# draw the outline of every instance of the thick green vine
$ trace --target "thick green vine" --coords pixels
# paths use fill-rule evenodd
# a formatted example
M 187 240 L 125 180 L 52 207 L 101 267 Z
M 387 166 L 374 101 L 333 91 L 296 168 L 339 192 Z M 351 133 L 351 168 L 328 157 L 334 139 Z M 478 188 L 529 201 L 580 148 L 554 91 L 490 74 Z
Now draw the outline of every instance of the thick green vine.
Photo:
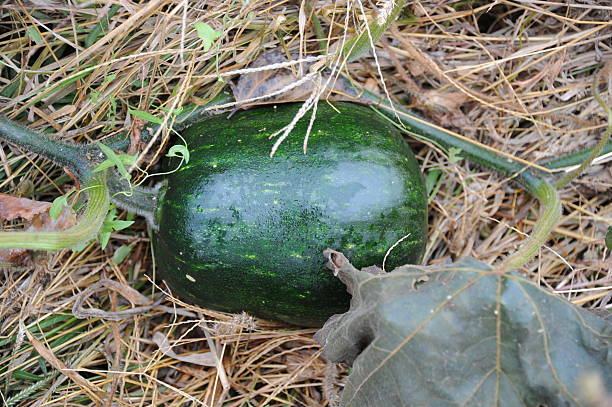
M 561 216 L 561 201 L 556 188 L 548 181 L 541 179 L 539 185 L 532 185 L 528 191 L 539 201 L 540 207 L 540 215 L 528 239 L 521 245 L 517 251 L 502 261 L 498 270 L 504 272 L 520 268 L 533 258 L 544 244 L 559 221 Z
M 59 232 L 0 232 L 0 248 L 19 248 L 24 249 L 53 251 L 68 248 L 72 248 L 78 246 L 95 238 L 103 223 L 110 206 L 110 198 L 105 172 L 100 175 L 92 178 L 85 185 L 85 190 L 88 200 L 84 211 L 76 225 L 66 230 Z

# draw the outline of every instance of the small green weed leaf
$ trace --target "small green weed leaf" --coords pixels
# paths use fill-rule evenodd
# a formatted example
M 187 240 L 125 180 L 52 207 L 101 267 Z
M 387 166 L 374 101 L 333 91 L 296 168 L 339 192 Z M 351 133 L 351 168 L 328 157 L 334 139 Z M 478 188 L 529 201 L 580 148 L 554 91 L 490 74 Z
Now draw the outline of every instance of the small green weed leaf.
M 460 155 L 462 151 L 460 148 L 452 147 L 450 147 L 448 155 L 449 160 L 453 163 L 456 163 L 464 159 L 462 158 L 464 157 L 460 156 Z
M 102 250 L 104 250 L 106 247 L 110 238 L 111 232 L 100 232 L 99 235 L 100 242 Z
M 175 109 L 171 109 L 166 107 L 159 107 L 159 109 L 172 115 L 179 115 L 183 112 L 184 108 L 185 107 L 180 107 Z
M 125 154 L 118 154 L 117 156 L 120 160 L 125 166 L 130 166 L 136 163 L 138 154 L 131 155 Z M 100 172 L 108 168 L 116 166 L 112 160 L 108 159 L 97 166 L 93 171 L 95 173 Z
M 115 164 L 109 159 L 107 159 L 93 169 L 92 172 L 96 173 L 115 166 Z
M 92 91 L 89 97 L 91 103 L 97 105 L 101 102 L 102 93 L 99 91 Z M 115 74 L 111 74 L 106 76 L 102 82 L 101 87 L 107 85 L 114 80 L 118 76 Z M 108 98 L 111 104 L 112 110 L 111 114 L 116 113 L 116 101 L 114 96 L 110 95 Z
M 3 96 L 7 98 L 11 98 L 15 96 L 19 93 L 19 89 L 22 82 L 22 76 L 20 75 L 15 78 L 6 86 L 0 91 L 0 96 Z
M 138 110 L 132 109 L 128 109 L 128 112 L 133 116 L 159 125 L 163 123 L 163 119 L 157 117 L 145 111 Z
M 27 36 L 33 40 L 37 45 L 44 45 L 44 41 L 42 37 L 38 31 L 35 27 L 28 27 L 27 32 Z
M 110 8 L 106 16 L 103 16 L 95 26 L 91 30 L 87 36 L 85 40 L 85 46 L 88 48 L 94 44 L 99 38 L 101 38 L 108 29 L 108 26 L 111 18 L 121 9 L 121 5 L 114 5 L 110 7 Z
M 190 158 L 190 154 L 188 148 L 184 145 L 173 145 L 169 150 L 167 154 L 165 155 L 168 157 L 178 157 L 182 158 L 185 162 L 186 163 L 188 163 Z
M 58 218 L 62 211 L 65 206 L 68 206 L 67 197 L 66 195 L 61 195 L 54 199 L 49 209 L 49 215 L 51 219 L 52 220 L 56 220 Z
M 113 231 L 117 231 L 122 230 L 130 226 L 134 223 L 134 221 L 120 220 L 114 220 L 112 223 L 112 227 Z
M 440 187 L 439 181 L 442 174 L 442 171 L 438 169 L 433 169 L 428 171 L 426 176 L 425 183 L 427 194 L 429 198 L 429 201 L 432 201 Z
M 120 157 L 109 147 L 103 144 L 98 142 L 97 145 L 118 170 L 122 177 L 128 181 L 130 181 L 131 177 L 126 168 Z
M 37 382 L 45 379 L 43 378 L 45 377 L 41 376 L 35 375 L 23 370 L 15 370 L 13 373 L 13 378 L 20 380 L 32 381 Z
M 122 230 L 132 225 L 134 221 L 117 220 L 117 209 L 113 206 L 109 211 L 100 229 L 99 234 L 100 242 L 103 250 L 107 246 L 111 233 L 114 231 Z
M 141 88 L 145 87 L 149 85 L 149 81 L 146 80 L 142 81 L 138 80 L 133 82 L 132 81 L 132 86 L 136 87 L 137 88 Z
M 131 247 L 126 245 L 121 245 L 115 252 L 112 257 L 111 261 L 117 265 L 123 262 L 127 257 L 131 251 L 132 249 Z
M 102 249 L 104 250 L 106 247 L 110 238 L 110 236 L 113 230 L 112 223 L 115 219 L 117 214 L 116 207 L 112 206 L 108 213 L 100 229 L 99 234 L 99 238 Z
M 115 206 L 111 204 L 111 206 L 102 225 L 100 230 L 103 231 L 112 231 L 112 227 L 111 226 L 117 215 L 117 210 Z
M 400 15 L 396 21 L 396 23 L 404 25 L 413 24 L 418 24 L 420 19 L 413 14 L 409 12 L 408 11 L 408 7 L 407 7 L 402 10 L 402 11 Z
M 97 91 L 95 91 L 90 94 L 89 98 L 92 104 L 97 105 L 99 104 L 100 100 L 101 93 Z
M 108 99 L 111 107 L 109 114 L 113 120 L 116 115 L 117 109 L 117 101 L 115 97 L 116 96 L 110 95 Z
M 609 226 L 607 232 L 605 239 L 606 245 L 606 247 L 610 250 L 612 250 L 612 226 Z
M 331 318 L 314 337 L 322 344 L 324 355 L 330 361 L 345 361 L 353 366 L 342 393 L 340 406 L 411 406 L 432 405 L 449 406 L 589 406 L 582 382 L 589 377 L 601 380 L 603 390 L 612 388 L 612 324 L 525 279 L 516 273 L 498 273 L 486 264 L 467 258 L 449 265 L 428 267 L 407 265 L 399 267 L 389 273 L 377 273 L 375 268 L 356 270 L 341 253 L 327 249 L 325 253 L 331 267 L 353 296 L 349 311 Z
M 102 85 L 107 85 L 112 82 L 112 81 L 116 79 L 117 75 L 115 74 L 110 74 L 105 77 L 102 83 Z
M 198 36 L 203 42 L 204 51 L 207 52 L 211 47 L 214 41 L 222 35 L 223 33 L 219 31 L 214 30 L 211 26 L 206 23 L 200 22 L 193 23 L 196 30 Z

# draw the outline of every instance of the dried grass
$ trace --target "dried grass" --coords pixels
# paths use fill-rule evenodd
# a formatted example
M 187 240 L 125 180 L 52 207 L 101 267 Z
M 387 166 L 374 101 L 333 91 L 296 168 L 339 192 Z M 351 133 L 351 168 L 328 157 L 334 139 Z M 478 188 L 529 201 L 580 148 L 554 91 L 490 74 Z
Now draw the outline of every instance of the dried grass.
M 0 270 L 0 399 L 4 404 L 25 406 L 78 405 L 167 405 L 284 406 L 325 406 L 335 399 L 345 373 L 325 363 L 310 331 L 204 310 L 170 299 L 147 312 L 116 322 L 95 318 L 76 320 L 70 312 L 78 294 L 104 277 L 135 288 L 150 299 L 166 289 L 151 284 L 156 277 L 143 224 L 114 235 L 105 252 L 94 242 L 80 252 L 37 254 L 28 268 Z M 126 128 L 135 131 L 142 124 L 126 115 L 128 106 L 164 116 L 161 107 L 172 109 L 190 102 L 203 103 L 218 94 L 230 79 L 218 80 L 213 74 L 245 68 L 264 50 L 279 47 L 289 53 L 320 54 L 310 18 L 300 33 L 299 6 L 288 2 L 191 2 L 188 1 L 119 2 L 105 29 L 84 47 L 88 34 L 104 21 L 111 4 L 15 1 L 0 7 L 0 113 L 11 116 L 25 111 L 30 126 L 78 142 L 96 141 Z M 502 0 L 466 2 L 414 1 L 377 46 L 378 67 L 370 56 L 349 63 L 344 72 L 366 87 L 382 93 L 379 68 L 392 98 L 418 109 L 435 122 L 508 153 L 533 161 L 594 144 L 605 126 L 604 115 L 588 91 L 594 72 L 612 57 L 610 16 L 612 8 L 597 1 Z M 441 170 L 430 206 L 430 234 L 426 263 L 437 264 L 468 255 L 490 262 L 514 251 L 533 226 L 537 213 L 530 197 L 503 178 L 463 161 L 453 163 L 432 146 L 413 142 L 425 174 L 432 178 Z M 588 174 L 562 191 L 564 217 L 544 250 L 522 272 L 575 303 L 588 308 L 610 308 L 612 271 L 602 239 L 612 220 L 612 173 L 606 164 L 591 168 Z M 0 191 L 50 201 L 72 183 L 64 173 L 44 160 L 3 144 L 0 149 Z M 355 30 L 344 25 L 347 3 L 320 1 L 312 4 L 331 45 Z M 209 367 L 180 362 L 161 353 L 152 339 L 156 332 L 164 333 L 178 354 L 215 352 L 221 365 Z M 222 39 L 206 53 L 190 26 L 201 20 L 224 32 Z M 87 306 L 112 311 L 130 308 L 129 303 L 110 290 L 88 299 Z M 168 142 L 168 131 L 162 132 L 161 143 L 150 144 L 143 166 L 153 164 Z M 129 257 L 118 267 L 110 261 L 115 250 L 123 244 L 132 247 Z M 361 12 L 350 13 L 348 20 L 352 25 L 362 22 Z M 369 19 L 381 12 L 370 5 Z

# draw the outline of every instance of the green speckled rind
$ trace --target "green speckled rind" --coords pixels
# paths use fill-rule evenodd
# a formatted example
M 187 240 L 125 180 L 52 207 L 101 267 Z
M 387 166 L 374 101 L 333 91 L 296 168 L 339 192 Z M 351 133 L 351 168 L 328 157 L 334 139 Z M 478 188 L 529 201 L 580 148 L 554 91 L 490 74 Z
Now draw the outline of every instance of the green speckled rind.
M 424 250 L 426 237 L 426 198 L 420 170 L 413 154 L 397 130 L 365 107 L 346 103 L 334 103 L 340 114 L 326 103 L 320 103 L 308 144 L 308 155 L 303 154 L 303 141 L 309 120 L 301 120 L 272 159 L 269 154 L 273 141 L 268 136 L 291 121 L 300 105 L 293 104 L 259 108 L 238 113 L 228 120 L 225 115 L 209 118 L 191 127 L 183 133 L 191 154 L 190 162 L 168 177 L 168 185 L 157 216 L 161 232 L 154 238 L 155 252 L 160 272 L 176 293 L 204 307 L 231 312 L 245 311 L 256 316 L 304 326 L 321 326 L 331 315 L 347 311 L 350 298 L 344 286 L 324 265 L 323 250 L 329 247 L 344 253 L 355 266 L 381 265 L 386 251 L 401 238 L 410 233 L 391 253 L 387 260 L 387 270 L 405 263 L 418 263 Z

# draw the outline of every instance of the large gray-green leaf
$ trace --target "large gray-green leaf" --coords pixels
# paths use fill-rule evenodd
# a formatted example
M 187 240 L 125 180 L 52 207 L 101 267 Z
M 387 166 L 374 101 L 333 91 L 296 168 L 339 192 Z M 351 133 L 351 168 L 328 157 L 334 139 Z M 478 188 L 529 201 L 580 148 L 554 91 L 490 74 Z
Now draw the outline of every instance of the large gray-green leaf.
M 316 335 L 328 359 L 353 364 L 343 393 L 341 405 L 358 407 L 437 406 L 559 406 L 588 405 L 587 401 L 592 395 L 584 395 L 585 382 L 598 376 L 605 388 L 612 389 L 612 324 L 544 290 L 516 274 L 502 274 L 473 259 L 465 259 L 451 265 L 439 267 L 402 266 L 390 273 L 381 274 L 374 268 L 356 270 L 341 253 L 328 250 L 326 254 L 330 267 L 347 286 L 353 297 L 348 313 L 333 316 Z

